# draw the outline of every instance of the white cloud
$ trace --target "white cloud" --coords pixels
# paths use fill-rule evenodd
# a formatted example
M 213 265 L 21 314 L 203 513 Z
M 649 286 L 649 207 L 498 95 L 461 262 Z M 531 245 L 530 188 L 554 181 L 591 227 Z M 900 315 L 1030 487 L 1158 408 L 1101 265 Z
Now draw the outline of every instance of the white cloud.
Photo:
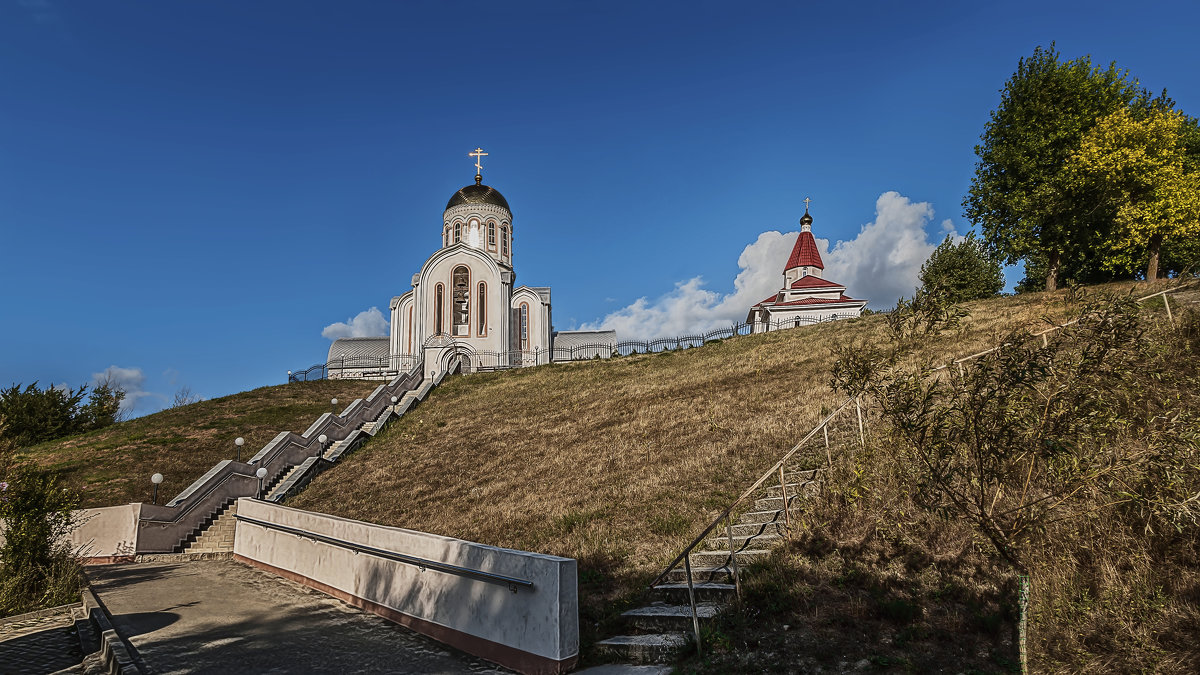
M 673 291 L 651 302 L 644 297 L 625 307 L 609 314 L 599 321 L 583 324 L 582 330 L 616 330 L 620 338 L 649 338 L 703 333 L 744 320 L 750 306 L 762 300 L 778 289 L 782 282 L 782 270 L 795 240 L 796 233 L 783 234 L 775 230 L 759 234 L 757 240 L 744 248 L 738 260 L 740 270 L 734 281 L 734 291 L 726 295 L 704 289 L 701 276 L 677 283 Z
M 386 336 L 389 331 L 389 323 L 377 307 L 372 307 L 343 322 L 336 322 L 325 327 L 322 332 L 322 336 L 331 340 L 347 337 L 365 337 Z
M 914 202 L 894 191 L 884 192 L 877 200 L 875 221 L 862 226 L 857 237 L 849 241 L 839 241 L 830 251 L 828 239 L 816 239 L 825 265 L 825 276 L 847 286 L 847 293 L 857 298 L 868 299 L 875 310 L 891 308 L 900 296 L 910 296 L 918 285 L 918 277 L 921 266 L 947 233 L 957 237 L 951 220 L 944 220 L 932 243 L 926 229 L 935 214 L 929 202 Z
M 733 293 L 723 294 L 705 289 L 703 279 L 697 276 L 677 283 L 674 290 L 651 301 L 644 297 L 625 307 L 608 314 L 601 320 L 581 325 L 582 330 L 612 329 L 621 339 L 648 338 L 703 333 L 744 320 L 750 307 L 778 290 L 782 282 L 782 272 L 796 239 L 797 232 L 766 231 L 744 249 L 738 259 L 740 270 L 734 281 Z M 927 202 L 914 203 L 897 192 L 889 191 L 877 198 L 875 222 L 864 224 L 855 240 L 837 242 L 830 251 L 829 239 L 816 239 L 825 265 L 825 277 L 847 286 L 849 296 L 870 300 L 872 308 L 883 309 L 892 307 L 899 296 L 911 294 L 916 287 L 920 267 L 946 233 L 955 234 L 951 220 L 943 221 L 934 242 L 930 243 L 926 229 L 933 217 L 933 207 Z
M 144 399 L 157 399 L 164 402 L 167 398 L 162 394 L 144 390 L 146 377 L 141 368 L 137 367 L 126 368 L 115 365 L 111 365 L 102 372 L 93 373 L 93 386 L 104 382 L 124 390 L 126 395 L 122 404 L 122 411 L 127 414 L 135 410 Z

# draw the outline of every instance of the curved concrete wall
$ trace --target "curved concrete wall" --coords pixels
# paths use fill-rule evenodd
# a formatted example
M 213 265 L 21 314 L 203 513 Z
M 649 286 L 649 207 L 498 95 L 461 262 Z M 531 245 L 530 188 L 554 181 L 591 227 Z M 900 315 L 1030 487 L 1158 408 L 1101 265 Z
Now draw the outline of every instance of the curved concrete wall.
M 579 644 L 576 560 L 494 547 L 416 531 L 387 527 L 242 498 L 239 502 L 234 551 L 236 557 L 328 593 L 357 606 L 368 609 L 467 652 L 525 673 L 559 673 L 568 671 L 578 659 Z M 243 517 L 298 529 L 373 548 L 533 582 L 532 588 L 519 587 L 514 591 L 507 585 L 383 558 L 244 521 Z

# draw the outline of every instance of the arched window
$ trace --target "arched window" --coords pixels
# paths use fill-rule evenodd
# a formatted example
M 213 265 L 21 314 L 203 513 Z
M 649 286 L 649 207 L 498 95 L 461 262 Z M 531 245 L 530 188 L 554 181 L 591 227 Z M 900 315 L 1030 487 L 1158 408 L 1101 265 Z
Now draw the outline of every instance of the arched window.
M 454 243 L 458 243 L 461 241 L 462 227 L 462 223 L 456 222 L 454 226 Z
M 526 352 L 529 348 L 529 307 L 527 303 L 522 303 L 520 306 L 519 321 L 520 349 Z
M 463 336 L 469 336 L 469 314 L 470 272 L 468 268 L 460 265 L 452 270 L 452 335 L 456 337 Z
M 488 222 L 488 248 L 491 252 L 496 250 L 496 226 L 494 222 Z
M 435 322 L 435 333 L 439 334 L 444 333 L 444 286 L 439 282 L 435 287 L 435 300 L 434 304 Z
M 483 338 L 486 334 L 486 306 L 486 283 L 481 280 L 478 284 L 477 296 L 476 300 L 477 306 L 477 335 Z
M 501 231 L 501 252 L 502 256 L 507 257 L 509 254 L 510 246 L 508 230 L 508 226 L 502 226 Z

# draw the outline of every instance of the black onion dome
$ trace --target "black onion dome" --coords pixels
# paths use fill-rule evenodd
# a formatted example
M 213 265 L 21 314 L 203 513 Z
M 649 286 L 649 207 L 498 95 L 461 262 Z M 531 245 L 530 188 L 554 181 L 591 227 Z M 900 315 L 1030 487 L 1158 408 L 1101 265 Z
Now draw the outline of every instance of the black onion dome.
M 813 220 L 806 207 L 806 211 L 800 220 L 800 225 L 812 225 Z
M 490 204 L 499 206 L 511 212 L 509 205 L 501 193 L 489 186 L 481 184 L 481 177 L 476 175 L 476 184 L 465 186 L 452 195 L 447 204 L 446 210 L 461 204 Z

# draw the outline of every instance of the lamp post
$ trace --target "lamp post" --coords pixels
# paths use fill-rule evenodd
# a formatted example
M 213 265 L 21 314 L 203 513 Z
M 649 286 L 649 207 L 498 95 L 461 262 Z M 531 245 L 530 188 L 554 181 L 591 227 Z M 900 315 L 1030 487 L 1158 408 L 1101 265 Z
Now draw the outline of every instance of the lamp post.
M 263 481 L 267 474 L 265 467 L 259 467 L 255 473 L 259 481 L 258 498 L 262 499 Z
M 393 414 L 395 414 L 395 409 L 398 402 L 398 398 L 396 396 L 392 396 L 391 398 L 392 410 Z
M 151 478 L 151 482 L 153 483 L 153 504 L 157 505 L 157 498 L 158 486 L 163 482 L 164 478 L 161 473 L 154 473 Z
M 237 449 L 237 461 L 240 462 L 241 460 L 241 450 L 244 443 L 244 438 L 240 437 L 237 437 L 234 442 Z
M 290 383 L 292 380 L 292 371 L 290 370 L 287 371 L 288 377 L 288 382 Z
M 331 410 L 332 414 L 336 415 L 336 407 L 338 403 L 338 399 L 336 398 L 332 398 L 331 401 Z
M 325 445 L 328 441 L 328 437 L 324 434 L 322 434 L 318 437 L 320 452 L 319 454 L 323 455 L 325 450 Z

